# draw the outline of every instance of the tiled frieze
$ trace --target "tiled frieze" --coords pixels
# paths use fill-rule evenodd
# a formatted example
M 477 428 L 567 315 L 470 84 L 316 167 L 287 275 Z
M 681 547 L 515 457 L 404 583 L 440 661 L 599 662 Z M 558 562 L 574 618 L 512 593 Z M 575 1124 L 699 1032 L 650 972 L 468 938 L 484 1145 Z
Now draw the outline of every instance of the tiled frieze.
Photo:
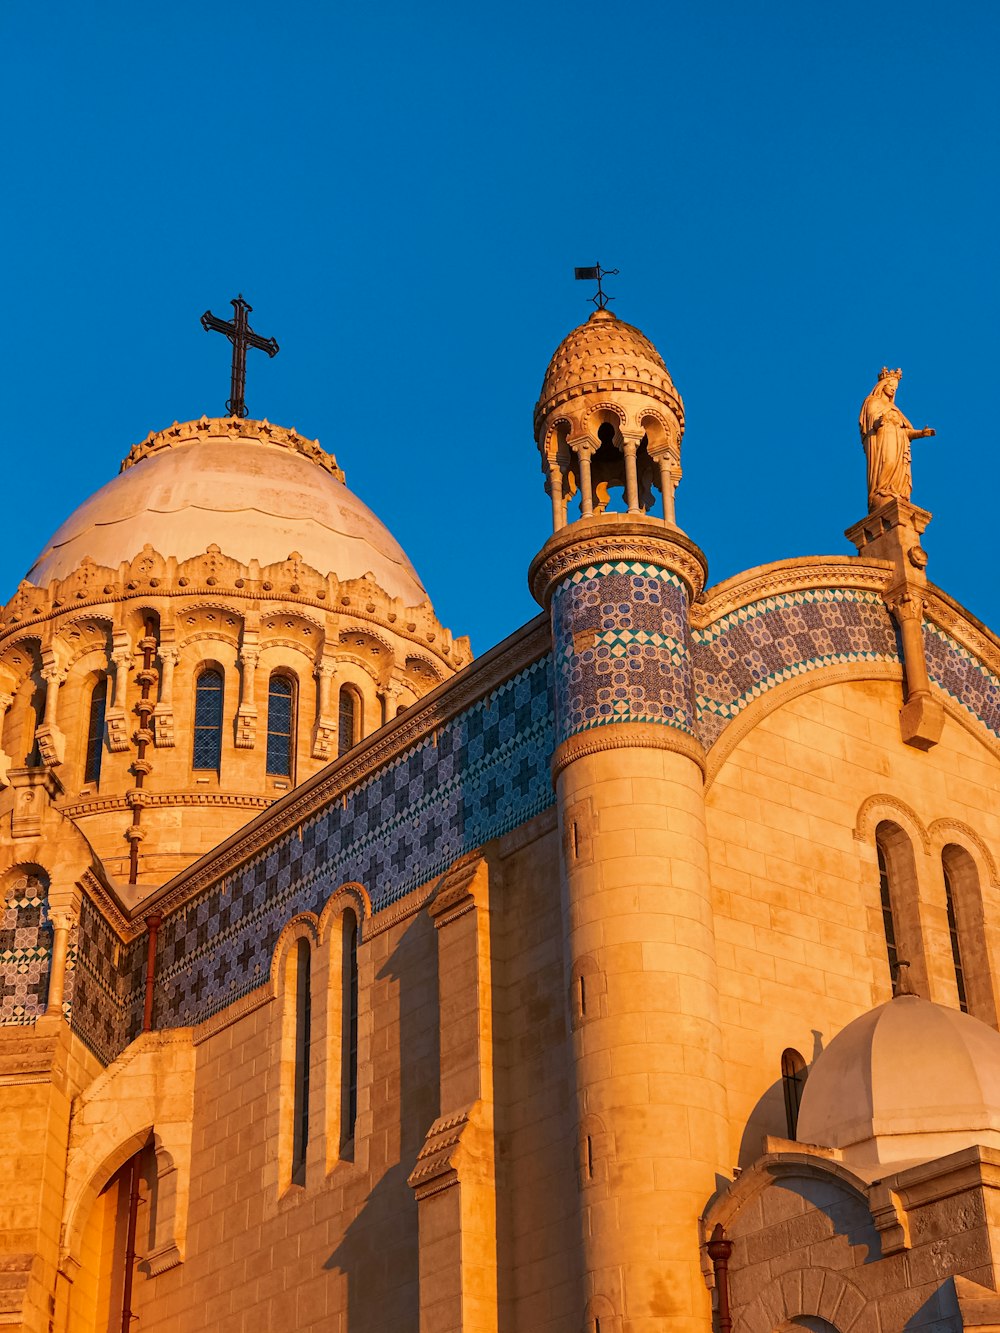
M 894 623 L 880 594 L 858 589 L 816 589 L 762 599 L 743 607 L 693 634 L 693 671 L 698 713 L 698 733 L 706 748 L 712 745 L 732 719 L 756 698 L 780 683 L 822 666 L 873 661 L 899 662 L 900 654 Z
M 588 567 L 567 577 L 553 592 L 554 665 L 557 742 L 594 727 L 623 722 L 659 723 L 693 733 L 695 719 L 690 664 L 687 592 L 683 583 L 673 572 L 655 565 L 625 561 Z
M 1000 680 L 975 656 L 939 627 L 931 622 L 925 621 L 923 625 L 923 639 L 930 680 L 965 708 L 994 735 L 1000 737 Z
M 128 1043 L 130 1026 L 127 1020 L 131 998 L 130 978 L 127 964 L 129 953 L 142 954 L 142 937 L 128 946 L 123 946 L 95 906 L 85 895 L 81 903 L 79 924 L 71 941 L 70 958 L 73 970 L 67 970 L 66 995 L 72 1002 L 71 1027 L 101 1060 L 109 1061 Z
M 39 878 L 31 873 L 17 876 L 0 906 L 0 1025 L 31 1024 L 45 1008 L 52 947 L 52 933 L 47 914 L 47 890 Z
M 552 694 L 548 657 L 530 666 L 378 773 L 271 846 L 266 852 L 165 919 L 159 933 L 155 1022 L 158 1027 L 197 1023 L 266 981 L 278 935 L 291 916 L 304 911 L 319 912 L 338 885 L 355 880 L 367 886 L 376 912 L 443 871 L 460 855 L 520 825 L 551 804 Z M 138 1031 L 142 1006 L 144 944 L 140 939 L 120 963 L 128 1010 L 119 1039 L 119 1048 Z M 115 1029 L 114 991 L 87 973 L 102 1038 Z

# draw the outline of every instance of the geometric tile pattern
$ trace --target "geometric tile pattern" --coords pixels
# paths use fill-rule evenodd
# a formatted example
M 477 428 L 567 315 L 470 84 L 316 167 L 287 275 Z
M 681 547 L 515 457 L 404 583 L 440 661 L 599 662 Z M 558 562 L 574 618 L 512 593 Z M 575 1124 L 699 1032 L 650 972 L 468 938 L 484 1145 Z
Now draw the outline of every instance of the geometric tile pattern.
M 81 904 L 80 918 L 75 941 L 71 940 L 72 971 L 67 971 L 67 992 L 72 996 L 71 1027 L 99 1058 L 107 1064 L 131 1040 L 127 1018 L 132 992 L 128 972 L 122 968 L 124 950 L 102 915 L 84 894 Z M 144 936 L 128 948 L 144 956 Z
M 554 669 L 556 694 L 557 742 L 594 727 L 622 722 L 651 722 L 693 732 L 695 720 L 686 589 L 681 580 L 669 570 L 643 563 L 622 561 L 579 570 L 559 584 L 553 594 Z
M 821 666 L 859 661 L 900 661 L 900 650 L 894 621 L 879 594 L 861 590 L 819 589 L 766 598 L 751 604 L 694 633 L 692 653 L 694 683 L 697 699 L 699 737 L 707 749 L 717 739 L 729 721 L 753 701 L 775 685 Z
M 52 934 L 47 915 L 47 889 L 42 880 L 34 874 L 22 874 L 15 880 L 0 911 L 0 1025 L 31 1024 L 45 1008 L 52 947 Z
M 1000 737 L 1000 680 L 966 649 L 935 624 L 923 621 L 923 637 L 929 676 L 933 682 L 965 708 L 996 736 Z
M 218 884 L 209 888 L 165 919 L 159 931 L 155 1024 L 163 1027 L 197 1023 L 258 986 L 268 977 L 275 942 L 287 921 L 299 911 L 319 912 L 334 890 L 345 881 L 359 881 L 367 887 L 377 911 L 443 871 L 460 855 L 514 828 L 551 805 L 552 699 L 550 659 L 536 662 L 351 791 Z M 141 1020 L 145 942 L 140 937 L 116 963 L 89 919 L 83 933 L 98 946 L 98 960 L 78 963 L 75 1021 L 97 1026 L 90 1043 L 104 1058 L 122 1048 L 138 1031 Z M 88 1017 L 81 1018 L 80 993 Z

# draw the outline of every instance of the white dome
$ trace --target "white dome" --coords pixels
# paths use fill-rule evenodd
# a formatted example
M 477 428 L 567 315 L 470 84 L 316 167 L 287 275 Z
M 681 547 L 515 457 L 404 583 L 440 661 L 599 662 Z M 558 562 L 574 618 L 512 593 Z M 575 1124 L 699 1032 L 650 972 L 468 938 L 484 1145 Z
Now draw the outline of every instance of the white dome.
M 930 1160 L 976 1143 L 1000 1148 L 1000 1033 L 967 1014 L 905 993 L 857 1018 L 839 1033 L 817 1059 L 805 1083 L 797 1128 L 798 1141 L 844 1150 L 845 1159 L 862 1164 Z
M 37 587 L 70 575 L 87 556 L 99 565 L 113 568 L 134 558 L 148 543 L 162 555 L 182 561 L 201 554 L 214 543 L 227 555 L 247 565 L 254 558 L 264 565 L 283 561 L 294 551 L 323 575 L 334 574 L 341 582 L 370 573 L 387 594 L 415 606 L 427 600 L 427 593 L 401 547 L 374 514 L 346 486 L 334 460 L 314 443 L 266 423 L 201 420 L 152 436 L 130 454 L 120 474 L 84 502 L 54 534 L 26 576 Z

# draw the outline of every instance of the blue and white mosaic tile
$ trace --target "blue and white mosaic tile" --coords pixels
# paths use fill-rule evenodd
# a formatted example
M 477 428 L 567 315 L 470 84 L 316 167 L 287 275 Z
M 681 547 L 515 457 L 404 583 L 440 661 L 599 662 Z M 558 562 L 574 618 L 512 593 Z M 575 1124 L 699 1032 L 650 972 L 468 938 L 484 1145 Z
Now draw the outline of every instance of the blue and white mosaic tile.
M 691 675 L 687 593 L 683 582 L 672 572 L 655 565 L 625 561 L 579 570 L 560 583 L 553 595 L 554 661 L 557 742 L 594 727 L 624 722 L 649 722 L 693 732 L 695 717 Z
M 45 1010 L 52 946 L 52 934 L 47 913 L 47 889 L 36 875 L 26 874 L 15 879 L 0 911 L 0 1025 L 30 1024 Z
M 984 666 L 982 662 L 935 624 L 925 621 L 923 625 L 923 637 L 929 676 L 934 684 L 943 690 L 966 709 L 994 735 L 1000 737 L 1000 680 Z
M 719 737 L 727 724 L 755 699 L 782 682 L 823 666 L 866 661 L 900 662 L 900 649 L 894 622 L 880 594 L 860 590 L 822 589 L 767 598 L 746 606 L 693 634 L 693 671 L 698 713 L 698 734 L 707 748 Z

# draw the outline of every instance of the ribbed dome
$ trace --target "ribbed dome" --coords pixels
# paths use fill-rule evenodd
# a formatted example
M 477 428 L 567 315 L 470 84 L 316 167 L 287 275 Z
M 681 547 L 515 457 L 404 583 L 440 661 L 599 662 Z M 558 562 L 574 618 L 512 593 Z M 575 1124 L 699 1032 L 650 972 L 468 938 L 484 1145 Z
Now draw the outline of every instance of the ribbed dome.
M 959 1011 L 905 993 L 859 1017 L 836 1036 L 817 1060 L 805 1083 L 796 1136 L 801 1141 L 845 1150 L 845 1157 L 860 1163 L 882 1163 L 932 1159 L 978 1142 L 1000 1148 L 1000 1034 L 983 1022 Z
M 162 555 L 182 561 L 201 554 L 215 543 L 222 553 L 246 564 L 255 559 L 264 565 L 285 560 L 294 550 L 317 571 L 347 581 L 370 573 L 387 594 L 415 606 L 427 600 L 427 594 L 401 547 L 372 512 L 347 488 L 334 459 L 313 442 L 268 423 L 205 419 L 158 433 L 132 450 L 119 475 L 86 500 L 52 536 L 26 577 L 38 587 L 70 575 L 87 556 L 99 565 L 113 568 L 135 557 L 148 543 Z
M 557 348 L 549 364 L 535 409 L 536 430 L 543 417 L 555 407 L 583 393 L 632 390 L 662 402 L 671 408 L 683 424 L 683 408 L 664 361 L 650 340 L 637 328 L 620 320 L 608 309 L 595 311 L 585 323 L 572 330 Z

